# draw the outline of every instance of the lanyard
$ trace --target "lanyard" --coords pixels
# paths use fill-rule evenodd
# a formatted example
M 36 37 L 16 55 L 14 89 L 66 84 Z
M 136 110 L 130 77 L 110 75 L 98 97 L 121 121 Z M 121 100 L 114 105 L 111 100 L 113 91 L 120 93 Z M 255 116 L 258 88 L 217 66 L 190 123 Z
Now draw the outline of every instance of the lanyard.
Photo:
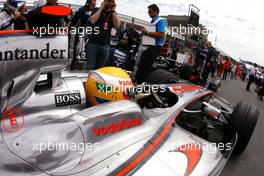
M 104 23 L 104 27 L 103 25 L 104 30 L 106 30 L 107 31 L 109 27 L 109 24 L 108 24 L 111 13 L 108 13 L 107 17 L 106 14 L 108 12 L 104 12 L 103 14 L 104 20 L 103 19 Z

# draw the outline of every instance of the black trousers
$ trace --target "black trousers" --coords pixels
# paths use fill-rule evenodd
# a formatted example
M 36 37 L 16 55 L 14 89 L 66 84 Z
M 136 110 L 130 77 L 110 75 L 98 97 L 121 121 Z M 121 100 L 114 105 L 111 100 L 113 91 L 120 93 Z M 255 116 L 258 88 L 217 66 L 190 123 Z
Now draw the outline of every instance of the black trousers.
M 247 90 L 249 91 L 252 83 L 255 81 L 255 76 L 254 75 L 250 75 L 249 78 L 249 79 L 246 89 Z
M 221 79 L 226 80 L 227 78 L 228 72 L 229 71 L 225 69 L 224 71 L 223 78 Z
M 258 95 L 261 101 L 262 99 L 263 101 L 264 91 L 264 84 L 262 81 L 261 86 L 259 90 Z
M 210 67 L 209 67 L 206 65 L 205 64 L 203 71 L 201 75 L 202 78 L 200 84 L 201 86 L 205 87 L 206 85 L 207 80 L 209 76 L 211 70 Z
M 160 54 L 162 46 L 152 46 L 147 49 L 147 50 L 143 52 L 139 63 L 138 66 L 138 70 L 136 76 L 136 80 L 140 85 L 145 80 L 148 75 L 149 74 L 150 74 L 153 68 L 153 63 L 154 65 L 155 60 Z
M 78 53 L 77 49 L 80 39 L 79 38 L 79 34 L 77 33 L 74 38 L 73 51 L 73 55 L 72 62 L 70 66 L 70 70 L 74 70 L 75 68 L 76 62 L 78 61 L 77 57 L 79 53 Z
M 248 74 L 244 73 L 242 75 L 242 81 L 245 81 L 246 77 L 246 75 Z

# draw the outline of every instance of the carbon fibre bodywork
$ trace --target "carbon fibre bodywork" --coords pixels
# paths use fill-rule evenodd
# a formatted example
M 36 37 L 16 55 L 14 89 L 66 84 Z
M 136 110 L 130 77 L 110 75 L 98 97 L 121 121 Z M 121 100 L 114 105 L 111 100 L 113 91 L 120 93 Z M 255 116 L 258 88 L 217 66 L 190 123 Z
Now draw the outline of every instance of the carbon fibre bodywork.
M 93 107 L 87 108 L 83 83 L 87 73 L 74 73 L 61 71 L 67 67 L 67 53 L 64 53 L 62 58 L 32 59 L 15 61 L 8 59 L 0 62 L 1 114 L 8 109 L 20 109 L 23 113 L 24 119 L 23 126 L 19 131 L 9 132 L 4 128 L 4 124 L 8 124 L 10 119 L 1 117 L 0 156 L 0 175 L 86 175 L 151 175 L 155 174 L 172 175 L 218 175 L 233 150 L 222 152 L 210 149 L 196 151 L 191 155 L 177 149 L 182 145 L 205 144 L 211 143 L 187 131 L 174 122 L 187 105 L 204 97 L 212 94 L 212 92 L 190 83 L 180 83 L 173 85 L 164 85 L 179 96 L 179 100 L 174 106 L 167 108 L 142 109 L 138 104 L 130 101 L 113 102 Z M 15 50 L 19 47 L 29 51 L 33 44 L 40 50 L 44 50 L 47 41 L 51 49 L 68 50 L 63 46 L 58 44 L 67 42 L 66 37 L 60 36 L 53 38 L 38 39 L 34 36 L 24 35 L 19 37 L 25 41 L 31 41 L 30 46 L 24 45 L 22 40 L 16 41 L 13 35 L 8 35 L 1 40 L 0 51 Z M 47 148 L 40 150 L 41 143 L 47 145 L 52 144 L 64 144 L 68 146 L 72 144 L 79 144 L 93 146 L 88 149 L 79 150 L 68 148 Z M 77 100 L 70 103 L 63 103 L 63 96 L 75 95 Z M 232 106 L 227 105 L 232 112 Z M 10 46 L 10 42 L 17 42 Z M 232 146 L 236 145 L 234 139 Z M 195 162 L 191 160 L 196 157 Z M 40 77 L 46 74 L 45 78 Z

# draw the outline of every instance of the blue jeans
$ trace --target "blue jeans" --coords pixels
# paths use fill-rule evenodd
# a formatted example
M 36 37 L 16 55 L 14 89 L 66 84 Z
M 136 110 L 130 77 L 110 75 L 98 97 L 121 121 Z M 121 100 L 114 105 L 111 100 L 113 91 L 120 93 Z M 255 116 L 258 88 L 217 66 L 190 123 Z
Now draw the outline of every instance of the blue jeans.
M 85 51 L 86 51 L 87 65 L 87 69 L 90 70 L 95 70 L 97 69 L 105 66 L 107 62 L 109 57 L 110 47 L 109 45 L 100 45 L 91 43 L 87 43 Z

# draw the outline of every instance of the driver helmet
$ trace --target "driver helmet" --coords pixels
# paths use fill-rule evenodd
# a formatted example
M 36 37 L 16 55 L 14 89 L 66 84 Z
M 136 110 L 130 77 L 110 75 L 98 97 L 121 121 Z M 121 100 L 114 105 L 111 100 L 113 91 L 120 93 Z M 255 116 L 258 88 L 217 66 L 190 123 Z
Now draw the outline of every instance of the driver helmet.
M 91 71 L 88 76 L 85 86 L 87 100 L 91 106 L 102 104 L 107 102 L 123 100 L 129 99 L 126 93 L 128 89 L 130 89 L 133 85 L 132 81 L 130 77 L 125 71 L 120 68 L 112 67 L 106 67 L 93 71 Z

